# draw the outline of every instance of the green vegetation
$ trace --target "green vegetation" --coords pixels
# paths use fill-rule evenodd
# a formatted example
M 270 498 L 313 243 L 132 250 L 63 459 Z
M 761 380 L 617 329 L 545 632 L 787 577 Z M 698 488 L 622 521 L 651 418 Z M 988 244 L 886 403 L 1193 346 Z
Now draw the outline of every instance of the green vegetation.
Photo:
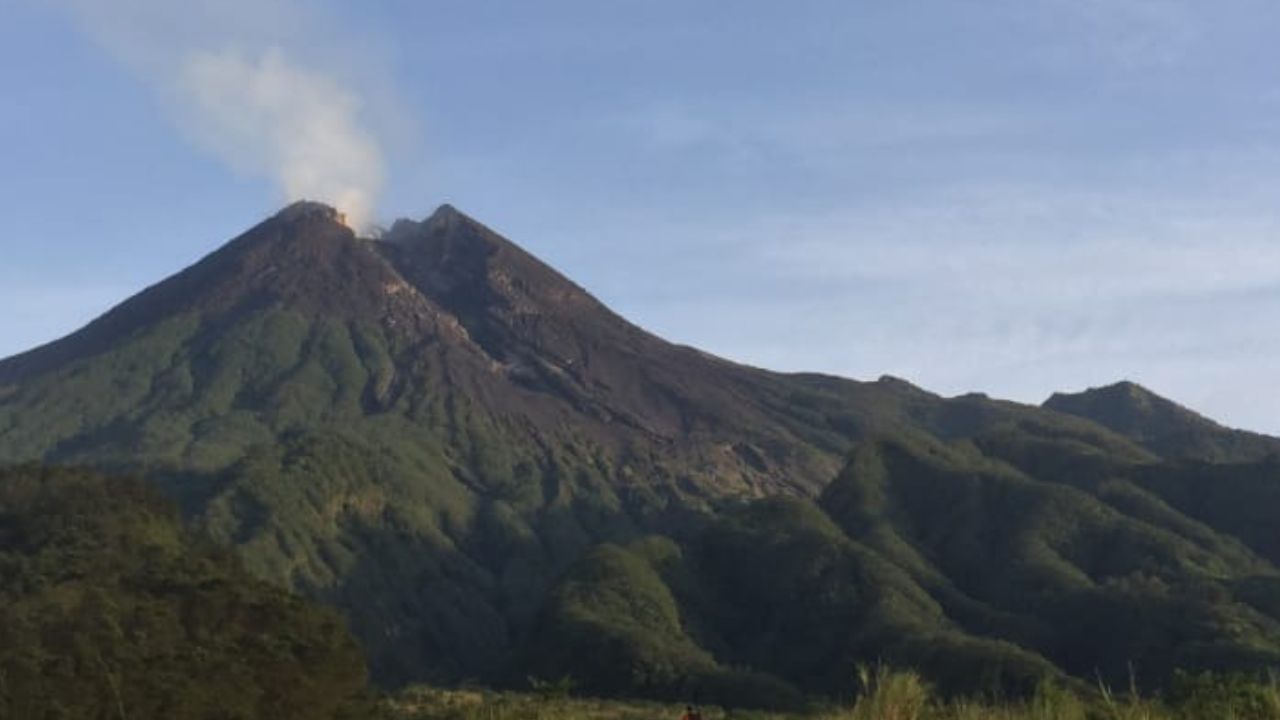
M 759 371 L 665 342 L 629 324 L 530 255 L 450 208 L 423 223 L 399 223 L 384 243 L 356 240 L 325 208 L 302 203 L 63 340 L 0 364 L 0 462 L 77 465 L 144 478 L 178 504 L 190 529 L 235 553 L 210 550 L 139 484 L 90 482 L 46 508 L 32 487 L 66 485 L 58 474 L 28 469 L 0 483 L 13 529 L 67 515 L 88 528 L 76 539 L 29 546 L 3 538 L 6 632 L 16 633 L 12 672 L 84 684 L 83 697 L 109 703 L 168 672 L 207 672 L 212 687 L 246 683 L 242 710 L 263 701 L 252 677 L 297 671 L 345 694 L 359 662 L 333 617 L 290 598 L 286 590 L 338 609 L 367 652 L 373 680 L 390 689 L 417 682 L 512 685 L 570 677 L 584 693 L 790 710 L 848 695 L 850 667 L 877 660 L 917 672 L 932 688 L 927 708 L 962 696 L 1032 698 L 1047 683 L 1077 692 L 1098 682 L 1174 698 L 1181 672 L 1255 673 L 1280 666 L 1280 464 L 1272 454 L 1280 440 L 1230 431 L 1130 384 L 1054 400 L 1044 409 L 973 396 L 945 399 L 890 377 L 870 383 Z M 46 629 L 84 626 L 84 648 Z M 274 634 L 256 633 L 257 606 L 270 607 Z
M 360 652 L 335 613 L 306 603 L 248 575 L 231 555 L 183 531 L 173 505 L 139 481 L 106 479 L 86 472 L 25 467 L 0 473 L 0 717 L 29 719 L 168 718 L 231 719 L 271 718 L 316 720 L 355 716 L 363 706 L 364 668 Z
M 710 517 L 667 538 L 653 537 L 595 550 L 561 577 L 538 624 L 528 657 L 546 659 L 553 675 L 572 675 L 588 692 L 718 701 L 725 696 L 760 707 L 793 708 L 801 697 L 838 696 L 846 681 L 843 669 L 872 658 L 918 670 L 946 697 L 976 693 L 1025 698 L 1046 681 L 1073 686 L 1096 682 L 1169 691 L 1180 672 L 1252 672 L 1280 666 L 1280 575 L 1266 558 L 1236 538 L 1179 514 L 1154 490 L 1150 477 L 1178 478 L 1178 469 L 1110 462 L 1101 478 L 1070 471 L 1106 460 L 1073 445 L 1006 428 L 972 442 L 949 445 L 911 435 L 865 443 L 853 452 L 849 466 L 818 501 L 778 498 L 722 506 Z M 1233 472 L 1257 473 L 1251 465 Z
M 1114 692 L 1104 686 L 1081 694 L 1045 681 L 1026 699 L 960 699 L 940 697 L 920 675 L 909 671 L 895 671 L 883 665 L 858 667 L 852 687 L 856 696 L 847 704 L 820 706 L 799 713 L 781 714 L 699 706 L 704 720 L 1273 720 L 1280 717 L 1280 684 L 1274 678 L 1251 679 L 1244 676 L 1183 676 L 1175 690 L 1166 697 L 1144 697 L 1132 691 Z M 683 713 L 683 705 L 648 702 L 608 701 L 539 694 L 501 693 L 474 690 L 445 691 L 421 687 L 407 689 L 384 704 L 388 716 L 397 720 L 677 720 Z

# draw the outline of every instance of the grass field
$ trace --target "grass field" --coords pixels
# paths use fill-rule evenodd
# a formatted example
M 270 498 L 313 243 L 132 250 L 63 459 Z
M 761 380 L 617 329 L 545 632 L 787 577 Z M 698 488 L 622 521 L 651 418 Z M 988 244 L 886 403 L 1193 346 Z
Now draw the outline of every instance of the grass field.
M 1005 701 L 941 699 L 916 674 L 881 668 L 862 668 L 851 684 L 863 690 L 856 700 L 842 706 L 818 707 L 798 716 L 708 707 L 699 708 L 707 720 L 1280 720 L 1280 685 L 1275 678 L 1264 680 L 1202 676 L 1186 678 L 1168 697 L 1143 697 L 1102 688 L 1084 695 L 1045 684 L 1029 699 Z M 561 688 L 543 688 L 542 692 L 515 693 L 474 690 L 444 690 L 420 687 L 407 690 L 386 703 L 391 718 L 406 720 L 679 720 L 683 705 L 648 702 L 572 698 Z

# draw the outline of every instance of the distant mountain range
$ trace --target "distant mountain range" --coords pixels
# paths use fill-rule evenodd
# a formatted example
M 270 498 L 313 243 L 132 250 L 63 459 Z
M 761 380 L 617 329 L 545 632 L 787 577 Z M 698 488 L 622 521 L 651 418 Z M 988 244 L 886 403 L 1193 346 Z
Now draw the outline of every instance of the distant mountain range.
M 1040 408 L 971 395 L 946 399 L 889 376 L 874 382 L 760 370 L 664 341 L 616 315 L 576 284 L 481 224 L 446 205 L 422 222 L 399 221 L 379 240 L 357 237 L 323 204 L 297 203 L 62 340 L 0 362 L 0 463 L 66 464 L 143 476 L 177 499 L 193 526 L 234 548 L 257 577 L 341 608 L 384 684 L 571 676 L 593 692 L 718 699 L 784 707 L 806 694 L 841 692 L 857 662 L 881 660 L 919 668 L 945 689 L 1021 691 L 1045 677 L 1095 679 L 1160 686 L 1179 668 L 1256 670 L 1280 663 L 1280 439 L 1228 429 L 1131 383 L 1053 397 Z

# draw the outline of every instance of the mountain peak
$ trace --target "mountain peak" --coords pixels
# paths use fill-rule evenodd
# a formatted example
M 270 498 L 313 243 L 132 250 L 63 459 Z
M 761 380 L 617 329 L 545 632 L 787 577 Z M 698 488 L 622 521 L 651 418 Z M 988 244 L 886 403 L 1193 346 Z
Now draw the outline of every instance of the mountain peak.
M 1056 393 L 1043 404 L 1043 408 L 1092 420 L 1132 440 L 1165 457 L 1216 460 L 1227 458 L 1263 458 L 1280 451 L 1280 443 L 1266 436 L 1230 429 L 1190 409 L 1165 398 L 1137 383 L 1128 380 L 1101 387 L 1091 388 L 1079 393 Z
M 451 219 L 466 218 L 470 218 L 450 203 L 443 203 L 433 212 L 428 221 L 446 221 Z
M 1160 396 L 1139 384 L 1127 379 L 1107 386 L 1089 388 L 1079 393 L 1056 393 L 1043 404 L 1045 408 L 1088 418 L 1140 441 L 1192 426 L 1218 428 L 1217 424 L 1193 411 Z
M 208 319 L 278 304 L 303 313 L 341 317 L 368 316 L 382 312 L 387 302 L 385 288 L 398 281 L 392 266 L 371 247 L 373 243 L 359 241 L 338 210 L 321 202 L 301 201 L 292 203 L 177 274 L 138 293 L 73 334 L 0 363 L 0 378 L 14 378 L 60 365 L 73 358 L 96 355 L 140 330 L 174 317 L 190 316 Z
M 0 363 L 0 384 L 108 350 L 140 331 L 172 318 L 198 318 L 202 324 L 227 322 L 269 308 L 278 308 L 298 316 L 389 327 L 412 343 L 444 333 L 460 339 L 471 351 L 480 349 L 499 365 L 517 367 L 583 367 L 587 341 L 628 348 L 627 352 L 641 352 L 636 341 L 647 347 L 657 341 L 615 314 L 572 281 L 488 227 L 446 203 L 422 221 L 399 219 L 380 239 L 358 238 L 337 209 L 322 202 L 300 201 L 288 205 L 181 272 L 131 298 L 72 335 Z
M 291 203 L 280 210 L 274 215 L 275 219 L 288 222 L 312 216 L 319 216 L 335 220 L 341 215 L 337 209 L 323 202 L 307 200 L 299 200 Z
M 1099 393 L 1121 395 L 1137 400 L 1139 399 L 1148 401 L 1153 400 L 1165 400 L 1147 388 L 1135 382 L 1128 380 L 1122 380 L 1107 386 L 1103 386 L 1094 390 Z
M 356 231 L 348 223 L 346 214 L 338 209 L 325 203 L 308 200 L 300 200 L 287 205 L 262 224 L 266 225 L 275 224 L 294 225 L 329 226 L 346 229 L 354 235 Z
M 582 338 L 635 337 L 637 329 L 616 315 L 578 285 L 530 253 L 487 226 L 447 203 L 422 221 L 397 220 L 379 243 L 379 248 L 409 285 L 458 320 L 474 340 L 499 363 L 532 362 L 535 355 L 541 363 L 548 352 L 567 364 L 580 360 Z
M 597 304 L 586 291 L 534 256 L 487 226 L 449 204 L 444 204 L 423 221 L 397 220 L 383 238 L 388 255 L 406 278 L 425 293 L 451 307 L 462 301 L 466 305 L 500 306 L 515 312 L 547 312 L 567 301 Z

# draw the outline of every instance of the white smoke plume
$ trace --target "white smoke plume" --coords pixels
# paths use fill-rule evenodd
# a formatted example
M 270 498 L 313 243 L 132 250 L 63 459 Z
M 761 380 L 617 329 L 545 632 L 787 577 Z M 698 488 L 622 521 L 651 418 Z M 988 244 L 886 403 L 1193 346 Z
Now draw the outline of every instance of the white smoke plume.
M 233 51 L 192 53 L 181 70 L 180 86 L 190 102 L 192 130 L 201 144 L 242 169 L 271 173 L 288 199 L 314 199 L 329 202 L 345 213 L 351 226 L 364 229 L 371 223 L 377 194 L 381 188 L 383 173 L 382 155 L 375 138 L 358 124 L 359 97 L 323 75 L 292 65 L 278 48 L 272 48 L 256 59 Z
M 384 154 L 378 131 L 366 121 L 370 112 L 368 90 L 377 90 L 378 83 L 356 73 L 353 59 L 367 54 L 345 42 L 343 33 L 327 30 L 313 3 L 278 0 L 62 0 L 83 29 L 103 47 L 154 86 L 185 137 L 238 172 L 273 180 L 283 201 L 306 199 L 330 203 L 346 214 L 348 223 L 359 231 L 371 228 L 385 173 Z

